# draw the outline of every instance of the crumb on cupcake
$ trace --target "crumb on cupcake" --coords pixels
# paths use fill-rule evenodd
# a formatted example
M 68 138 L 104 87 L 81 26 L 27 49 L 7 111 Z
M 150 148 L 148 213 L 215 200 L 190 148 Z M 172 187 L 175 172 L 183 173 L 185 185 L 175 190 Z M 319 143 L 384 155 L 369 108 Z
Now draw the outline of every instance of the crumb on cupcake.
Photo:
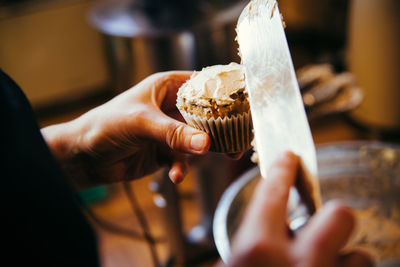
M 180 87 L 178 94 L 177 105 L 179 109 L 194 115 L 207 118 L 230 117 L 234 115 L 241 114 L 249 111 L 249 103 L 247 99 L 247 93 L 245 85 L 245 76 L 243 68 L 240 64 L 234 63 L 227 65 L 216 65 L 204 68 L 199 72 L 194 72 L 190 79 Z

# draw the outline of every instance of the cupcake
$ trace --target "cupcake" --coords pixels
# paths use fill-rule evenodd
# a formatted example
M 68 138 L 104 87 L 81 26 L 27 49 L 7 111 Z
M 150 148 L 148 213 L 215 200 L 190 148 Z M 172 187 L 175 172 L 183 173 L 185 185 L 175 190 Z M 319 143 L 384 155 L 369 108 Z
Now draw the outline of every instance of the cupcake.
M 188 124 L 209 134 L 211 141 L 211 145 L 210 150 L 215 152 L 230 153 L 234 153 L 243 151 L 251 147 L 252 133 L 252 127 L 249 103 L 247 97 L 245 82 L 245 75 L 242 65 L 235 63 L 231 63 L 228 65 L 216 65 L 204 68 L 199 72 L 194 72 L 189 80 L 184 83 L 180 88 L 178 92 L 177 103 L 177 107 Z

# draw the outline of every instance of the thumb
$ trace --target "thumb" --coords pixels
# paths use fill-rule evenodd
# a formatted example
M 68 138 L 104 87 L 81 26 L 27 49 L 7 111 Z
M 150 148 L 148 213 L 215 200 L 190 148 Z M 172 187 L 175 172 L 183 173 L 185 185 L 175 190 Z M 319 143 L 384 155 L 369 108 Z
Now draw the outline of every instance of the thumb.
M 145 122 L 141 125 L 148 129 L 144 129 L 147 133 L 146 135 L 168 145 L 172 149 L 182 152 L 200 155 L 205 154 L 208 150 L 210 146 L 210 138 L 205 132 L 198 130 L 182 122 L 176 120 L 168 116 L 161 112 L 151 112 L 147 117 Z
M 184 152 L 196 154 L 204 154 L 208 151 L 210 144 L 210 139 L 208 135 L 204 132 L 196 129 L 184 123 L 177 121 L 173 119 L 168 119 L 167 126 L 163 131 L 165 141 L 172 149 Z

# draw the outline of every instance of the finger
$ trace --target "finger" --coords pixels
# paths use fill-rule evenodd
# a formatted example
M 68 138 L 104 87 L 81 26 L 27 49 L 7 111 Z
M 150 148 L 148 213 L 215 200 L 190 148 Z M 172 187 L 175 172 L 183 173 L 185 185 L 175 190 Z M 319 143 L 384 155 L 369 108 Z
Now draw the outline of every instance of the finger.
M 373 261 L 370 256 L 363 252 L 357 251 L 342 255 L 338 258 L 338 259 L 335 266 L 340 267 L 370 267 L 374 266 Z
M 141 137 L 152 139 L 154 139 L 162 143 L 167 145 L 172 149 L 180 152 L 189 153 L 200 155 L 204 154 L 208 151 L 210 144 L 210 138 L 205 132 L 198 130 L 186 124 L 171 118 L 159 111 L 155 110 L 156 111 L 146 112 L 135 117 L 137 124 L 142 126 Z
M 311 266 L 329 266 L 326 264 L 331 263 L 331 267 L 338 254 L 339 250 L 343 247 L 351 233 L 354 225 L 354 217 L 350 209 L 340 204 L 336 201 L 333 201 L 326 204 L 323 209 L 314 216 L 309 223 L 299 234 L 296 239 L 296 243 L 295 247 L 299 257 L 304 259 Z
M 189 78 L 192 72 L 188 71 L 172 71 L 155 74 L 151 76 L 147 85 L 152 87 L 152 99 L 154 106 L 151 110 L 146 110 L 139 114 L 135 114 L 134 118 L 138 125 L 142 125 L 141 137 L 155 139 L 166 144 L 171 148 L 178 151 L 200 155 L 204 154 L 208 151 L 210 144 L 210 137 L 205 133 L 187 125 L 170 117 L 164 113 L 158 108 L 162 102 L 166 109 L 168 109 L 168 105 L 172 105 L 172 109 L 175 113 L 177 109 L 175 105 L 176 101 L 176 93 L 180 85 Z
M 177 110 L 176 105 L 177 93 L 182 84 L 187 81 L 190 77 L 192 73 L 191 71 L 170 71 L 161 73 L 162 77 L 159 86 L 158 84 L 159 92 L 156 93 L 156 97 L 158 97 L 158 104 L 163 111 L 167 113 Z
M 177 93 L 179 89 L 185 81 L 189 79 L 192 73 L 191 71 L 175 71 L 171 72 L 168 72 L 168 82 L 165 83 L 165 93 L 160 109 L 170 117 L 183 122 L 185 121 L 176 106 Z
M 294 183 L 298 165 L 298 157 L 291 152 L 286 152 L 279 156 L 279 157 L 272 166 L 266 179 L 262 179 L 256 190 L 255 194 L 251 202 L 248 218 L 253 221 L 263 222 L 262 229 L 266 231 L 265 235 L 272 236 L 286 236 L 288 235 L 286 224 L 287 219 L 286 210 L 289 193 L 291 187 Z
M 169 173 L 169 176 L 172 182 L 176 184 L 182 182 L 187 173 L 188 168 L 188 164 L 186 155 L 182 154 L 180 154 L 175 156 L 175 159 L 171 166 Z
M 193 72 L 187 71 L 174 71 L 172 72 L 167 72 L 166 81 L 164 85 L 164 94 L 162 102 L 160 109 L 166 114 L 170 117 L 183 122 L 185 121 L 176 106 L 177 93 L 179 89 L 185 81 L 189 79 L 192 73 Z
M 278 255 L 282 250 L 282 246 L 286 246 L 289 239 L 286 223 L 286 206 L 290 188 L 294 184 L 295 176 L 297 172 L 298 159 L 297 156 L 290 152 L 286 152 L 280 155 L 270 169 L 268 179 L 261 179 L 249 204 L 243 222 L 233 240 L 232 251 L 237 251 L 239 254 L 248 251 L 247 255 L 256 255 L 265 257 L 273 255 Z M 277 266 L 277 264 L 271 264 L 271 266 Z M 245 266 L 240 264 L 237 266 Z

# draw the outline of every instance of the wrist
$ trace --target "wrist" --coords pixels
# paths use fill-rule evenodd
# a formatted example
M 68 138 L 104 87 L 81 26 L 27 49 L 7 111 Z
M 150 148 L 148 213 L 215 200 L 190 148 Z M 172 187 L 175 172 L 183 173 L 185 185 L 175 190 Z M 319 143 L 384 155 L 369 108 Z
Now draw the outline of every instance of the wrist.
M 80 151 L 78 141 L 82 133 L 81 133 L 77 124 L 76 120 L 68 122 L 49 126 L 41 129 L 41 132 L 51 152 L 63 171 L 65 175 L 76 191 L 81 190 L 85 188 L 83 181 L 87 180 L 79 159 Z
M 41 129 L 42 136 L 43 136 L 48 146 L 56 160 L 61 163 L 68 159 L 68 158 L 72 157 L 71 153 L 71 149 L 73 134 L 70 133 L 71 129 L 69 121 L 68 123 L 64 123 L 48 126 Z

